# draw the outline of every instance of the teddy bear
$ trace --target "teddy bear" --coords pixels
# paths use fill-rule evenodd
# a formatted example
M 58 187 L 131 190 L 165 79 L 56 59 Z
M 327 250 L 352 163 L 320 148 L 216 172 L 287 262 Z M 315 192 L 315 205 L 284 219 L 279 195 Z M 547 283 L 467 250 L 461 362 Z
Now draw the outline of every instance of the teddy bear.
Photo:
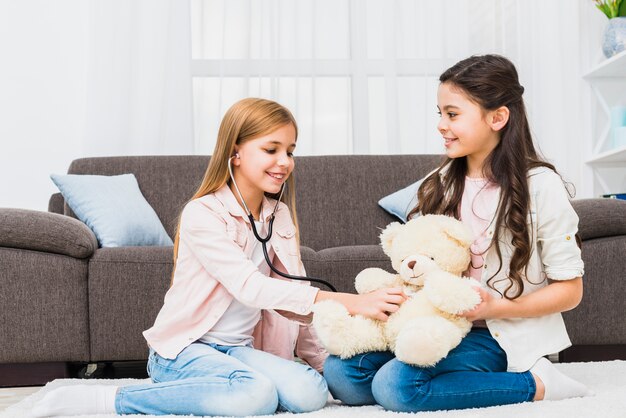
M 328 300 L 314 304 L 313 325 L 321 342 L 329 353 L 345 359 L 361 353 L 373 351 L 392 351 L 401 362 L 424 367 L 432 366 L 447 355 L 471 329 L 472 323 L 458 314 L 473 308 L 482 301 L 477 289 L 479 282 L 462 276 L 470 264 L 470 246 L 473 241 L 471 230 L 461 222 L 451 217 L 442 215 L 427 215 L 414 218 L 404 224 L 396 222 L 390 224 L 382 231 L 380 238 L 383 251 L 390 258 L 395 275 L 379 268 L 368 268 L 360 272 L 355 279 L 356 292 L 361 294 L 388 287 L 401 287 L 409 297 L 385 322 L 371 319 L 358 315 L 350 315 L 347 309 L 339 302 Z

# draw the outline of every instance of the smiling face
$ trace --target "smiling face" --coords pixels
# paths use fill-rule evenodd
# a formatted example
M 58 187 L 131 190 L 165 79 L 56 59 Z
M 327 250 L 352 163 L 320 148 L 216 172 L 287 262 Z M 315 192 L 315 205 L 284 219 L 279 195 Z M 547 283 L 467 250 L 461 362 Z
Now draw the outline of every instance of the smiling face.
M 494 130 L 493 123 L 495 112 L 486 111 L 480 106 L 469 98 L 464 92 L 449 83 L 443 83 L 439 85 L 437 97 L 438 102 L 437 106 L 441 116 L 438 125 L 438 129 L 444 140 L 446 155 L 450 158 L 467 157 L 471 175 L 481 175 L 483 162 L 499 143 L 500 137 L 498 130 Z
M 275 194 L 280 192 L 282 186 L 294 169 L 293 151 L 296 145 L 296 130 L 292 124 L 287 124 L 266 135 L 249 140 L 234 148 L 239 157 L 232 160 L 235 180 L 246 201 L 255 202 L 261 202 L 264 193 Z

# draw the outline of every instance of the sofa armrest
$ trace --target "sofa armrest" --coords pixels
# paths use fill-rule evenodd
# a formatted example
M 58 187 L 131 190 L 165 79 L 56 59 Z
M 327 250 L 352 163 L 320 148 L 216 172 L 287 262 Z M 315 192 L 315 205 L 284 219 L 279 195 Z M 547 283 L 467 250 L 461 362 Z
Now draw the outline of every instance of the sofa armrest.
M 0 246 L 28 250 L 47 252 L 65 255 L 80 259 L 89 258 L 98 247 L 97 240 L 93 232 L 83 223 L 70 217 L 46 212 L 22 209 L 0 208 Z
M 573 200 L 572 204 L 579 217 L 579 234 L 583 240 L 621 235 L 626 235 L 626 201 L 617 199 L 597 198 Z

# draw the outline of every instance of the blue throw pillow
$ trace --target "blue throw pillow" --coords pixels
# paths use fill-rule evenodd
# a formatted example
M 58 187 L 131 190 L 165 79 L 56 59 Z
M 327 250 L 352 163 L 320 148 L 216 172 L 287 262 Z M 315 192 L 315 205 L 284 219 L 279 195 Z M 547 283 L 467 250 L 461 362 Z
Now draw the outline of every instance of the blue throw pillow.
M 417 204 L 417 192 L 424 179 L 421 179 L 416 182 L 404 188 L 382 198 L 378 201 L 378 205 L 391 214 L 399 218 L 402 222 L 406 223 L 408 214 Z
M 101 247 L 148 246 L 172 246 L 173 242 L 168 235 L 154 210 L 145 199 L 140 190 L 134 174 L 128 174 L 112 176 L 90 175 L 54 175 L 49 176 L 59 189 L 69 206 L 80 220 L 92 229 Z

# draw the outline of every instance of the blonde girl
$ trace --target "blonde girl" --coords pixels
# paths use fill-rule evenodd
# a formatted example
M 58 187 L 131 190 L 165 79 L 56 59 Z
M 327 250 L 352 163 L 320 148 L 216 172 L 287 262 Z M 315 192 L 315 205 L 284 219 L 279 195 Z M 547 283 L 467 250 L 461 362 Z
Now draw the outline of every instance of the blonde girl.
M 446 161 L 424 180 L 418 191 L 418 204 L 412 214 L 443 214 L 456 217 L 471 227 L 475 236 L 468 274 L 482 283 L 482 303 L 463 315 L 474 322 L 474 328 L 447 357 L 429 369 L 402 364 L 389 352 L 368 353 L 345 360 L 330 356 L 325 367 L 330 393 L 348 404 L 355 405 L 378 403 L 387 409 L 406 412 L 482 407 L 545 399 L 555 400 L 589 394 L 586 387 L 557 371 L 544 356 L 561 351 L 571 345 L 560 313 L 577 307 L 582 297 L 583 262 L 576 241 L 578 218 L 570 204 L 564 184 L 553 166 L 540 158 L 534 148 L 516 69 L 508 59 L 496 55 L 472 56 L 456 64 L 441 75 L 437 98 L 440 117 L 438 129 L 441 134 L 447 157 Z
M 297 124 L 289 111 L 273 101 L 251 98 L 239 101 L 228 110 L 221 124 L 215 149 L 199 189 L 182 211 L 174 249 L 174 269 L 172 283 L 153 326 L 143 333 L 150 347 L 148 371 L 153 383 L 131 386 L 72 386 L 51 391 L 34 409 L 35 416 L 75 415 L 99 413 L 137 414 L 162 414 L 240 416 L 272 414 L 278 410 L 300 413 L 313 411 L 324 407 L 328 395 L 326 382 L 320 374 L 327 354 L 319 345 L 310 323 L 311 306 L 317 301 L 333 299 L 343 303 L 350 312 L 384 320 L 406 299 L 400 289 L 384 289 L 364 296 L 322 291 L 303 282 L 295 282 L 277 278 L 265 262 L 260 243 L 255 239 L 244 206 L 248 206 L 261 237 L 266 235 L 269 218 L 276 206 L 272 237 L 268 244 L 269 257 L 280 271 L 296 275 L 305 274 L 300 257 L 292 172 L 294 168 L 293 152 L 296 146 Z M 283 202 L 276 204 L 284 186 Z M 232 181 L 229 175 L 229 164 L 233 173 Z M 294 352 L 301 361 L 294 362 Z

